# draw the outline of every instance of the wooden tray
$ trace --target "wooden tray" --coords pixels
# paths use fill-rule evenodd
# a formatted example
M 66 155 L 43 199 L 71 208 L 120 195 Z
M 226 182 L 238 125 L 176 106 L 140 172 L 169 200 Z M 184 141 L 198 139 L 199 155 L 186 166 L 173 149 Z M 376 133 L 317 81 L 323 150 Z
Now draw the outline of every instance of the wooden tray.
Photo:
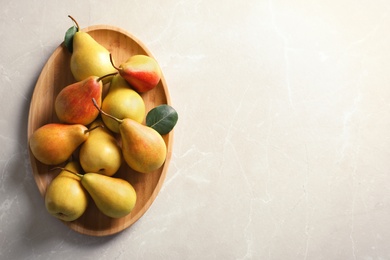
M 163 136 L 167 146 L 167 156 L 165 164 L 159 169 L 154 172 L 147 174 L 137 173 L 131 169 L 124 163 L 114 177 L 120 177 L 129 181 L 134 187 L 137 193 L 137 202 L 135 207 L 131 213 L 125 217 L 118 219 L 110 218 L 102 214 L 91 199 L 86 212 L 78 219 L 72 222 L 60 221 L 72 229 L 80 233 L 93 236 L 105 236 L 117 233 L 129 227 L 135 222 L 146 212 L 153 202 L 160 190 L 166 175 L 167 170 L 171 157 L 171 153 L 173 138 L 173 130 L 168 134 Z M 53 53 L 42 70 L 35 87 L 32 97 L 28 121 L 28 139 L 35 130 L 41 126 L 51 122 L 58 122 L 54 109 L 54 102 L 55 98 L 62 88 L 75 81 L 70 70 L 70 54 L 66 48 L 61 44 Z M 111 26 L 103 25 L 98 25 L 82 29 L 87 32 L 98 42 L 107 48 L 112 54 L 117 65 L 125 61 L 131 56 L 137 54 L 144 54 L 152 56 L 145 46 L 132 35 L 122 29 Z M 51 180 L 60 172 L 51 170 L 53 166 L 45 165 L 36 160 L 30 150 L 30 159 L 34 178 L 37 186 L 43 197 L 47 187 Z M 147 112 L 154 107 L 161 104 L 170 104 L 170 99 L 167 86 L 163 75 L 157 87 L 150 91 L 141 95 L 144 100 Z

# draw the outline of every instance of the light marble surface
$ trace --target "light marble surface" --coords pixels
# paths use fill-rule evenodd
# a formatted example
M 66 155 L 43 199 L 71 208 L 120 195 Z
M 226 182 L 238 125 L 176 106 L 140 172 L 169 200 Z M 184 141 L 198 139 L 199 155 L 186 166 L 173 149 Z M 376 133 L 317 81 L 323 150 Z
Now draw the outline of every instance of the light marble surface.
M 25 1 L 2 1 L 0 12 L 1 133 L 0 184 L 0 259 L 295 259 L 390 260 L 390 2 L 385 0 L 306 0 L 188 1 Z M 67 14 L 73 15 L 83 27 L 98 24 L 111 24 L 127 30 L 144 42 L 160 63 L 168 84 L 173 104 L 181 117 L 176 127 L 172 160 L 162 190 L 148 212 L 132 227 L 114 236 L 101 238 L 84 236 L 74 232 L 46 213 L 43 202 L 33 180 L 27 150 L 27 121 L 31 96 L 39 73 L 52 52 L 61 43 L 65 31 L 71 24 Z

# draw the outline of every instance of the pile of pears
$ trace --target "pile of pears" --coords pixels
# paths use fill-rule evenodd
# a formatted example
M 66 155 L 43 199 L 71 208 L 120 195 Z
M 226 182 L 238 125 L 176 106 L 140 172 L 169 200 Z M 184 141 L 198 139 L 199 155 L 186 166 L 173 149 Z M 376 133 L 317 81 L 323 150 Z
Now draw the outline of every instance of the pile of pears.
M 86 32 L 80 31 L 77 22 L 70 16 L 76 25 L 67 31 L 64 43 L 71 53 L 70 68 L 75 80 L 72 84 L 63 87 L 54 100 L 54 109 L 59 122 L 48 123 L 35 130 L 28 140 L 31 152 L 38 161 L 61 171 L 48 185 L 45 195 L 45 205 L 48 212 L 63 221 L 73 221 L 81 217 L 86 210 L 91 198 L 101 212 L 110 218 L 120 218 L 130 214 L 136 204 L 137 196 L 135 189 L 128 181 L 114 176 L 124 162 L 135 171 L 141 174 L 147 174 L 155 171 L 162 167 L 166 159 L 167 149 L 162 133 L 144 123 L 146 112 L 145 104 L 141 94 L 151 90 L 158 85 L 162 74 L 159 66 L 153 58 L 145 55 L 134 55 L 117 67 L 109 51 Z M 108 91 L 103 94 L 103 88 L 109 86 Z

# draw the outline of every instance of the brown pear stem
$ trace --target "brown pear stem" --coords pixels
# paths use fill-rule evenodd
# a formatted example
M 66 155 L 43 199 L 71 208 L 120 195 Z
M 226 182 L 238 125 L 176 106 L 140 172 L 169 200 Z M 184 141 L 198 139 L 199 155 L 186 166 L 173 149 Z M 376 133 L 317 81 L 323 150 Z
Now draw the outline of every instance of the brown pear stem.
M 120 124 L 124 121 L 122 120 L 117 118 L 103 111 L 99 106 L 94 98 L 92 98 L 92 101 L 94 105 L 99 111 L 102 114 L 116 121 Z
M 62 171 L 66 171 L 76 175 L 77 176 L 81 178 L 83 177 L 83 175 L 79 173 L 75 172 L 63 167 L 55 167 L 50 170 L 61 169 Z
M 117 74 L 118 74 L 118 72 L 114 72 L 114 73 L 107 74 L 98 78 L 97 80 L 98 82 L 102 80 L 107 77 L 114 76 Z
M 77 30 L 78 32 L 80 28 L 79 25 L 75 19 L 70 15 L 67 16 L 75 23 Z
M 85 129 L 84 134 L 86 134 L 96 129 L 102 127 L 100 128 L 104 128 L 104 125 L 98 125 L 94 127 L 86 130 Z
M 110 61 L 112 65 L 116 70 L 120 71 L 120 68 L 116 67 L 113 60 L 111 52 L 109 55 L 110 57 Z

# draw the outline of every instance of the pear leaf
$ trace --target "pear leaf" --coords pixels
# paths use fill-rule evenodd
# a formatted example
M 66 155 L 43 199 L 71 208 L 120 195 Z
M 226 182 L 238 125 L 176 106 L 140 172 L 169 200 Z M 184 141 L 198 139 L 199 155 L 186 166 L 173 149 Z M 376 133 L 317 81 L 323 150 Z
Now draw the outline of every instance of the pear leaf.
M 162 105 L 157 106 L 149 111 L 146 117 L 146 125 L 154 129 L 159 133 L 162 135 L 164 135 L 168 133 L 173 129 L 176 124 L 178 120 L 178 115 L 175 109 L 172 107 L 166 104 L 162 104 Z
M 65 34 L 64 43 L 67 49 L 72 53 L 73 51 L 73 39 L 74 35 L 78 30 L 76 26 L 72 26 L 67 30 Z

